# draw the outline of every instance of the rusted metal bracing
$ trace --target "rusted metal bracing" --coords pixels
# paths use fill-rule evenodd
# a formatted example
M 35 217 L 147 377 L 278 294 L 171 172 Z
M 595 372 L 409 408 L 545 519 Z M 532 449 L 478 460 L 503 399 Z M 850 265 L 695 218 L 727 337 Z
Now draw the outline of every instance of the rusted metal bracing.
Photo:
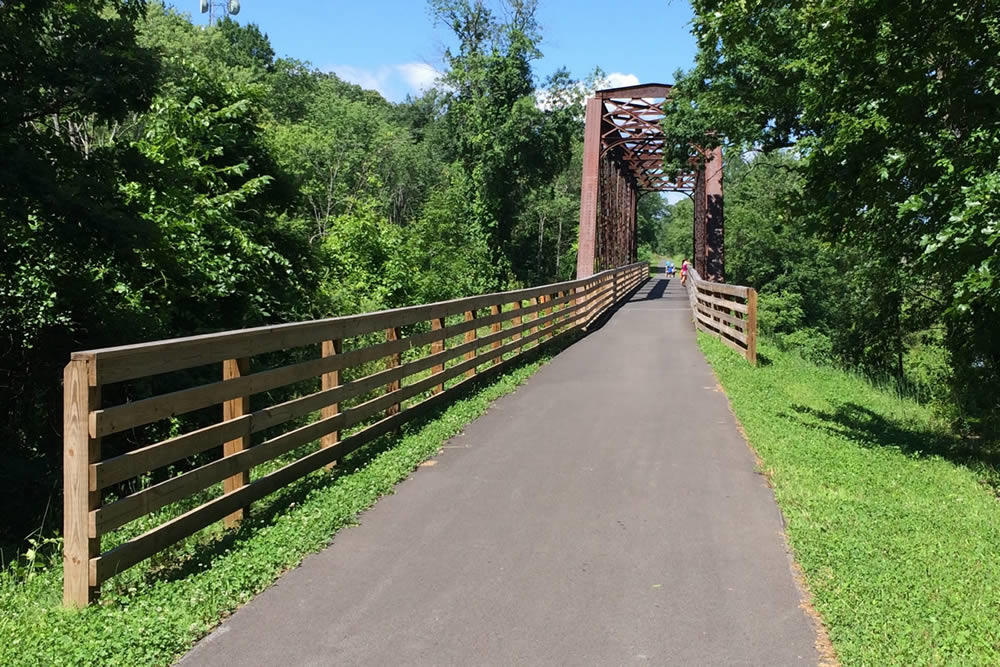
M 703 150 L 693 146 L 692 170 L 678 173 L 664 169 L 663 158 L 668 151 L 660 123 L 664 116 L 663 106 L 670 94 L 671 86 L 664 84 L 643 84 L 634 86 L 598 90 L 587 102 L 581 197 L 577 277 L 586 277 L 596 272 L 635 261 L 637 254 L 637 231 L 636 208 L 638 199 L 643 193 L 672 191 L 692 194 L 695 198 L 695 262 L 702 260 L 699 270 L 707 280 L 722 280 L 722 230 L 721 149 Z M 713 172 L 712 161 L 718 167 Z
M 601 134 L 601 155 L 606 156 L 630 170 L 639 192 L 662 191 L 692 192 L 694 187 L 695 173 L 671 173 L 662 168 L 666 140 L 659 123 L 664 117 L 663 104 L 669 97 L 671 86 L 664 84 L 644 84 L 636 86 L 600 90 L 595 92 L 595 97 L 602 101 Z

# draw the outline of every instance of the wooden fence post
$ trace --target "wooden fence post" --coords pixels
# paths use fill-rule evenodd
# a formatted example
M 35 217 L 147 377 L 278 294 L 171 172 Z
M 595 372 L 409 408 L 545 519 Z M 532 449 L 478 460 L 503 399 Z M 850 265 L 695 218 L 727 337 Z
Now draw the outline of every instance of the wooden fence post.
M 249 396 L 242 396 L 223 402 L 223 421 L 230 421 L 249 413 Z M 249 358 L 244 358 L 223 360 L 223 380 L 235 379 L 249 374 Z M 225 494 L 231 493 L 248 484 L 250 480 L 250 470 L 235 474 L 223 480 L 223 489 Z M 224 443 L 223 450 L 223 456 L 229 456 L 248 449 L 250 445 L 250 436 L 244 436 Z M 229 528 L 235 527 L 244 517 L 246 508 L 241 508 L 224 517 L 224 527 Z
M 745 332 L 747 339 L 747 359 L 751 364 L 756 365 L 757 330 L 757 294 L 754 288 L 748 288 L 746 301 L 747 309 Z
M 385 330 L 386 342 L 398 341 L 402 335 L 399 327 L 390 327 Z M 386 359 L 386 368 L 389 369 L 400 366 L 401 360 L 401 355 L 398 351 L 389 355 Z M 401 379 L 396 379 L 387 384 L 385 390 L 387 394 L 400 389 L 401 387 Z M 395 403 L 386 408 L 386 417 L 400 413 L 400 403 Z
M 532 306 L 536 306 L 544 301 L 544 297 L 542 296 L 538 297 L 532 297 L 530 301 Z M 529 336 L 535 334 L 538 330 L 538 326 L 536 325 L 529 328 Z M 539 311 L 535 309 L 534 313 L 533 320 L 538 320 L 539 316 Z M 537 347 L 537 340 L 535 344 Z
M 554 323 L 554 335 L 559 334 L 559 329 L 565 321 L 565 315 L 564 311 L 566 307 L 565 303 L 556 306 L 555 309 L 559 314 Z M 566 292 L 561 290 L 557 294 L 556 299 L 562 299 Z
M 522 325 L 523 318 L 519 313 L 512 318 L 512 327 L 516 328 Z M 521 308 L 521 301 L 519 300 L 512 303 L 512 310 L 519 312 Z M 522 338 L 522 332 L 517 332 L 512 335 L 511 340 L 516 341 Z M 521 353 L 521 347 L 516 347 L 513 353 L 515 357 Z
M 553 307 L 549 306 L 540 311 L 540 315 L 544 317 L 550 315 L 553 311 Z M 538 344 L 545 342 L 551 338 L 551 333 L 549 332 L 540 336 Z M 541 329 L 550 330 L 553 324 L 552 320 L 542 324 Z M 544 301 L 546 304 L 550 304 L 552 300 L 552 294 L 544 295 Z
M 100 439 L 89 437 L 89 412 L 100 408 L 100 387 L 90 386 L 90 362 L 86 360 L 73 360 L 65 367 L 64 375 L 64 605 L 70 607 L 84 607 L 96 599 L 100 589 L 90 577 L 90 560 L 100 555 L 100 536 L 90 532 L 90 512 L 99 508 L 101 493 L 90 489 L 89 465 L 100 460 Z
M 491 324 L 491 334 L 499 333 L 502 329 L 502 320 Z M 491 308 L 491 315 L 498 315 L 501 311 L 501 305 L 493 305 Z M 502 344 L 502 338 L 491 343 L 491 349 L 494 350 L 500 348 Z M 492 360 L 492 365 L 499 365 L 502 361 L 502 355 L 498 355 Z
M 478 334 L 476 328 L 474 327 L 465 333 L 464 341 L 467 343 L 477 340 Z M 465 311 L 465 322 L 474 322 L 476 315 L 475 311 Z M 474 359 L 477 355 L 477 349 L 472 349 L 465 354 L 466 361 Z M 476 368 L 472 367 L 466 371 L 466 378 L 472 378 L 476 373 Z
M 440 339 L 434 340 L 431 345 L 431 350 L 432 354 L 437 354 L 446 350 L 446 341 L 443 337 Z M 431 320 L 432 330 L 437 331 L 443 329 L 445 325 L 445 318 L 435 318 Z M 444 372 L 445 366 L 443 363 L 432 366 L 432 375 Z M 440 394 L 444 389 L 443 383 L 432 386 L 432 395 Z
M 332 357 L 342 353 L 342 341 L 338 339 L 322 341 L 322 357 Z M 328 390 L 340 386 L 340 370 L 323 373 L 321 378 L 322 390 Z M 333 431 L 321 438 L 321 448 L 327 448 L 336 445 L 339 441 L 339 431 Z M 333 403 L 321 409 L 321 418 L 325 419 L 339 414 L 339 403 Z M 324 467 L 328 470 L 332 470 L 336 462 L 331 462 Z

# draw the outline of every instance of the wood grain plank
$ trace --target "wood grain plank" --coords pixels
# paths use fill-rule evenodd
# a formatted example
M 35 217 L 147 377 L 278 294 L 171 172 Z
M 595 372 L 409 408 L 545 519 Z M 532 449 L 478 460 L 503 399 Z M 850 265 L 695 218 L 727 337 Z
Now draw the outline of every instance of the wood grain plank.
M 321 379 L 321 390 L 326 391 L 340 386 L 340 370 L 335 370 L 322 374 Z M 342 354 L 342 340 L 330 340 L 322 343 L 321 352 L 322 358 L 327 358 Z M 333 430 L 321 438 L 321 447 L 326 448 L 336 445 L 340 439 L 338 430 Z M 321 418 L 326 419 L 339 414 L 339 403 L 334 402 L 321 408 Z M 335 463 L 328 464 L 328 469 L 332 470 Z
M 431 354 L 439 354 L 445 350 L 446 344 L 446 339 L 442 338 L 438 338 L 432 343 Z M 432 331 L 439 331 L 445 327 L 445 322 L 443 318 L 436 318 L 431 320 Z M 432 375 L 441 374 L 444 370 L 444 362 L 432 366 Z M 441 393 L 444 389 L 443 383 L 439 383 L 433 387 L 432 393 L 435 394 Z
M 466 344 L 475 342 L 478 334 L 476 328 L 472 328 L 466 332 L 464 340 Z M 466 322 L 474 322 L 476 319 L 476 314 L 475 310 L 470 310 L 465 312 L 464 317 Z M 466 352 L 466 360 L 475 359 L 477 352 L 476 347 Z M 477 372 L 474 366 L 467 371 L 467 377 L 471 378 Z
M 746 320 L 722 311 L 714 309 L 703 304 L 698 304 L 698 311 L 710 317 L 715 318 L 740 330 L 744 329 L 746 325 Z
M 89 386 L 90 371 L 87 359 L 71 360 L 64 370 L 63 434 L 64 568 L 63 605 L 69 607 L 83 607 L 95 600 L 100 587 L 90 580 L 88 564 L 99 553 L 100 541 L 99 536 L 91 536 L 89 529 L 89 512 L 100 504 L 100 494 L 89 490 L 89 464 L 100 459 L 100 441 L 89 437 L 88 426 L 88 415 L 92 407 L 98 406 L 100 399 L 99 388 Z
M 695 295 L 697 299 L 705 304 L 718 306 L 738 312 L 745 313 L 747 312 L 747 308 L 746 304 L 721 298 L 699 292 Z
M 100 385 L 219 362 L 229 358 L 243 358 L 283 349 L 319 344 L 324 340 L 341 339 L 363 335 L 390 327 L 399 327 L 513 301 L 529 299 L 556 289 L 565 289 L 586 283 L 586 278 L 561 283 L 363 314 L 229 331 L 76 352 L 72 353 L 72 358 L 93 358 L 95 363 L 91 378 L 91 384 Z M 611 270 L 596 275 L 611 275 Z
M 223 405 L 223 421 L 231 421 L 239 418 L 249 413 L 249 396 L 242 396 L 226 401 Z M 223 361 L 223 379 L 228 380 L 238 378 L 249 374 L 249 358 L 227 360 Z M 249 436 L 244 435 L 225 442 L 223 446 L 223 456 L 228 457 L 245 450 L 250 447 Z M 228 494 L 249 483 L 249 471 L 242 471 L 223 480 L 223 492 Z M 229 528 L 235 527 L 244 517 L 245 508 L 241 508 L 224 518 L 225 526 Z

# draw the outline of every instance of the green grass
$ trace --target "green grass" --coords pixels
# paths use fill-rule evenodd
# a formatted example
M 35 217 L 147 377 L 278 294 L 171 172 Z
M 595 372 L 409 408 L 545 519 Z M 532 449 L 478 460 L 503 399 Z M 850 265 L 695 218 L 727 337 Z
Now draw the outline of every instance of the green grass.
M 356 516 L 410 474 L 418 464 L 437 453 L 442 444 L 487 410 L 492 401 L 513 391 L 570 340 L 556 342 L 488 384 L 483 382 L 441 411 L 404 427 L 399 437 L 382 439 L 346 458 L 333 474 L 321 470 L 255 504 L 251 515 L 236 532 L 207 531 L 160 558 L 143 563 L 105 585 L 101 602 L 79 612 L 61 609 L 61 564 L 57 562 L 29 577 L 15 576 L 11 569 L 0 573 L 0 665 L 111 664 L 129 665 L 168 664 L 227 615 L 274 582 L 280 574 L 297 565 L 305 555 L 322 549 L 340 528 L 354 523 Z
M 995 445 L 960 440 L 936 424 L 929 408 L 873 386 L 862 378 L 833 368 L 819 367 L 765 343 L 760 347 L 763 365 L 755 369 L 715 339 L 701 334 L 698 341 L 725 389 L 750 442 L 762 460 L 788 525 L 788 537 L 838 656 L 844 665 L 1000 664 L 1000 503 L 996 491 Z

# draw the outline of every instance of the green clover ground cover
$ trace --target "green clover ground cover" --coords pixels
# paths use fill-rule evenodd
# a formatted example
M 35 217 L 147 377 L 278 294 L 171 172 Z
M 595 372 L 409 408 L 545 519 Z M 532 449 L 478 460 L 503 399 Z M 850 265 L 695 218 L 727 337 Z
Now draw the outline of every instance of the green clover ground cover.
M 777 500 L 787 521 L 788 537 L 840 660 L 846 665 L 931 664 L 1000 664 L 1000 500 L 997 496 L 997 446 L 961 440 L 937 425 L 928 408 L 835 368 L 817 366 L 765 343 L 761 348 L 764 362 L 755 369 L 715 339 L 700 334 L 699 343 L 729 396 L 733 408 L 772 482 Z
M 337 530 L 354 522 L 356 516 L 410 474 L 418 464 L 435 454 L 443 443 L 487 410 L 492 401 L 513 391 L 571 339 L 543 347 L 535 360 L 515 367 L 491 383 L 482 384 L 427 419 L 405 426 L 397 439 L 384 439 L 344 459 L 333 476 L 321 470 L 260 501 L 238 531 L 221 534 L 210 532 L 190 541 L 166 557 L 147 561 L 105 585 L 101 603 L 78 612 L 61 609 L 61 563 L 27 577 L 0 571 L 0 666 L 76 664 L 131 665 L 168 664 L 223 618 L 269 585 L 282 573 L 297 565 L 305 555 L 323 549 Z

